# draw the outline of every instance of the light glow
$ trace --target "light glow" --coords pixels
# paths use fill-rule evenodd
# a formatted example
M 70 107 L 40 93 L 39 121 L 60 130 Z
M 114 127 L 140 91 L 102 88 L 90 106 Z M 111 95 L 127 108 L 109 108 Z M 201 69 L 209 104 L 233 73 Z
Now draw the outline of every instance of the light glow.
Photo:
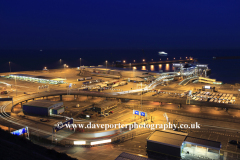
M 110 143 L 111 141 L 111 139 L 106 139 L 108 140 L 104 140 L 92 142 L 89 144 L 94 145 L 106 143 Z
M 86 141 L 74 141 L 74 145 L 85 145 L 86 143 Z

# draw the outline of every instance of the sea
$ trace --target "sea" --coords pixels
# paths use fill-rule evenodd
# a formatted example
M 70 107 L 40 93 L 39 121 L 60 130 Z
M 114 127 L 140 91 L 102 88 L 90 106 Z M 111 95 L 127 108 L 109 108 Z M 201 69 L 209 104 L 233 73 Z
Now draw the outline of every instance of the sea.
M 204 64 L 208 64 L 208 66 L 211 70 L 210 78 L 213 78 L 224 83 L 240 83 L 240 59 L 213 59 L 213 57 L 223 57 L 240 56 L 240 49 L 161 49 L 163 50 L 155 49 L 14 49 L 16 50 L 10 49 L 6 50 L 0 50 L 0 73 L 7 72 L 12 72 L 34 70 L 42 70 L 45 66 L 49 69 L 53 69 L 62 68 L 64 64 L 68 65 L 70 68 L 75 67 L 84 66 L 95 66 L 102 65 L 105 67 L 112 67 L 117 61 L 121 61 L 127 63 L 139 62 L 143 62 L 143 58 L 146 62 L 153 61 L 179 59 L 184 59 L 190 57 L 190 56 L 197 60 L 197 63 Z M 156 72 L 173 71 L 173 68 L 171 64 L 158 65 L 150 66 L 149 71 Z M 160 51 L 163 51 L 169 54 L 166 56 L 161 56 L 157 53 Z M 147 70 L 146 66 L 140 66 L 136 68 L 139 70 Z M 126 70 L 130 70 L 133 68 L 120 68 Z

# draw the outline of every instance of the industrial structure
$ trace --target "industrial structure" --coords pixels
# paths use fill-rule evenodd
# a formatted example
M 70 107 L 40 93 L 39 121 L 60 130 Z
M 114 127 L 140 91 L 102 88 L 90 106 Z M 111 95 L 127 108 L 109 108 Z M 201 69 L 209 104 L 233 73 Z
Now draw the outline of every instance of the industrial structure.
M 65 82 L 65 79 L 57 78 L 54 79 L 40 76 L 36 76 L 25 74 L 10 74 L 9 76 L 5 76 L 5 78 L 9 78 L 13 79 L 26 81 L 33 82 L 42 83 L 57 84 L 61 84 Z
M 59 102 L 46 100 L 36 100 L 23 104 L 23 113 L 29 115 L 46 116 L 50 116 L 54 114 L 60 114 L 64 112 L 63 102 Z
M 219 159 L 220 155 L 221 144 L 220 142 L 203 139 L 199 138 L 191 137 L 186 133 L 168 130 L 169 131 L 161 131 L 155 130 L 147 139 L 147 151 L 150 158 L 153 153 L 154 155 L 159 154 L 159 156 L 163 155 L 172 156 L 177 158 L 181 158 L 194 157 L 202 157 L 206 159 Z

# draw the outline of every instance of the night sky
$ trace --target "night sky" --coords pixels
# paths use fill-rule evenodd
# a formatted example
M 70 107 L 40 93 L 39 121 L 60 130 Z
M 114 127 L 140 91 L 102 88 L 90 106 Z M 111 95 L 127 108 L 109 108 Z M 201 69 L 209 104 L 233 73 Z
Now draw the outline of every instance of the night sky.
M 8 0 L 2 0 L 0 3 L 0 49 L 85 49 L 91 48 L 94 49 L 102 48 L 109 49 L 119 49 L 123 48 L 127 49 L 136 48 L 190 48 L 194 49 L 227 48 L 239 48 L 240 40 L 240 0 L 202 0 L 198 1 L 190 0 L 96 0 Z

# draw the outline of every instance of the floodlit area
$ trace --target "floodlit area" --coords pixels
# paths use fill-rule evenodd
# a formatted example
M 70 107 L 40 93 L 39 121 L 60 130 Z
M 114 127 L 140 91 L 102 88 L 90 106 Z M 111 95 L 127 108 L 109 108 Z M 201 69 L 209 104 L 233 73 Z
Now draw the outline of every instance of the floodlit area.
M 217 142 L 222 140 L 217 138 L 213 138 L 208 134 L 225 133 L 224 138 L 223 147 L 229 152 L 233 150 L 240 155 L 240 149 L 237 148 L 228 150 L 228 135 L 235 135 L 238 129 L 235 123 L 240 122 L 238 90 L 232 90 L 231 86 L 222 84 L 206 84 L 198 82 L 195 78 L 189 78 L 198 71 L 194 70 L 185 70 L 182 74 L 178 71 L 165 73 L 159 73 L 153 72 L 110 69 L 92 67 L 70 68 L 65 68 L 61 69 L 36 71 L 17 72 L 5 75 L 0 77 L 1 98 L 5 98 L 14 97 L 13 106 L 11 110 L 11 103 L 2 103 L 1 110 L 4 118 L 12 123 L 29 126 L 30 135 L 43 137 L 54 144 L 60 144 L 76 146 L 88 146 L 98 148 L 100 146 L 114 148 L 118 150 L 125 148 L 130 151 L 145 155 L 149 152 L 144 147 L 147 143 L 147 137 L 151 135 L 155 130 L 163 130 L 161 129 L 151 129 L 143 126 L 150 125 L 163 125 L 170 122 L 178 126 L 193 122 L 197 122 L 201 124 L 200 129 L 170 128 L 169 130 L 176 132 L 183 132 L 195 138 L 200 138 L 205 142 L 212 139 Z M 214 159 L 219 159 L 220 156 L 224 156 L 220 148 L 216 149 L 211 146 L 207 146 L 192 139 L 188 139 L 177 148 L 183 159 L 205 158 Z M 61 127 L 57 126 L 62 123 L 71 124 L 75 124 L 82 127 L 73 128 Z M 125 124 L 125 128 L 111 128 L 110 125 Z M 142 128 L 135 128 L 130 125 L 135 123 Z M 128 143 L 130 139 L 133 139 L 132 144 Z M 102 127 L 100 127 L 107 124 L 109 128 Z M 143 137 L 137 142 L 138 137 Z M 7 115 L 11 113 L 10 117 Z

